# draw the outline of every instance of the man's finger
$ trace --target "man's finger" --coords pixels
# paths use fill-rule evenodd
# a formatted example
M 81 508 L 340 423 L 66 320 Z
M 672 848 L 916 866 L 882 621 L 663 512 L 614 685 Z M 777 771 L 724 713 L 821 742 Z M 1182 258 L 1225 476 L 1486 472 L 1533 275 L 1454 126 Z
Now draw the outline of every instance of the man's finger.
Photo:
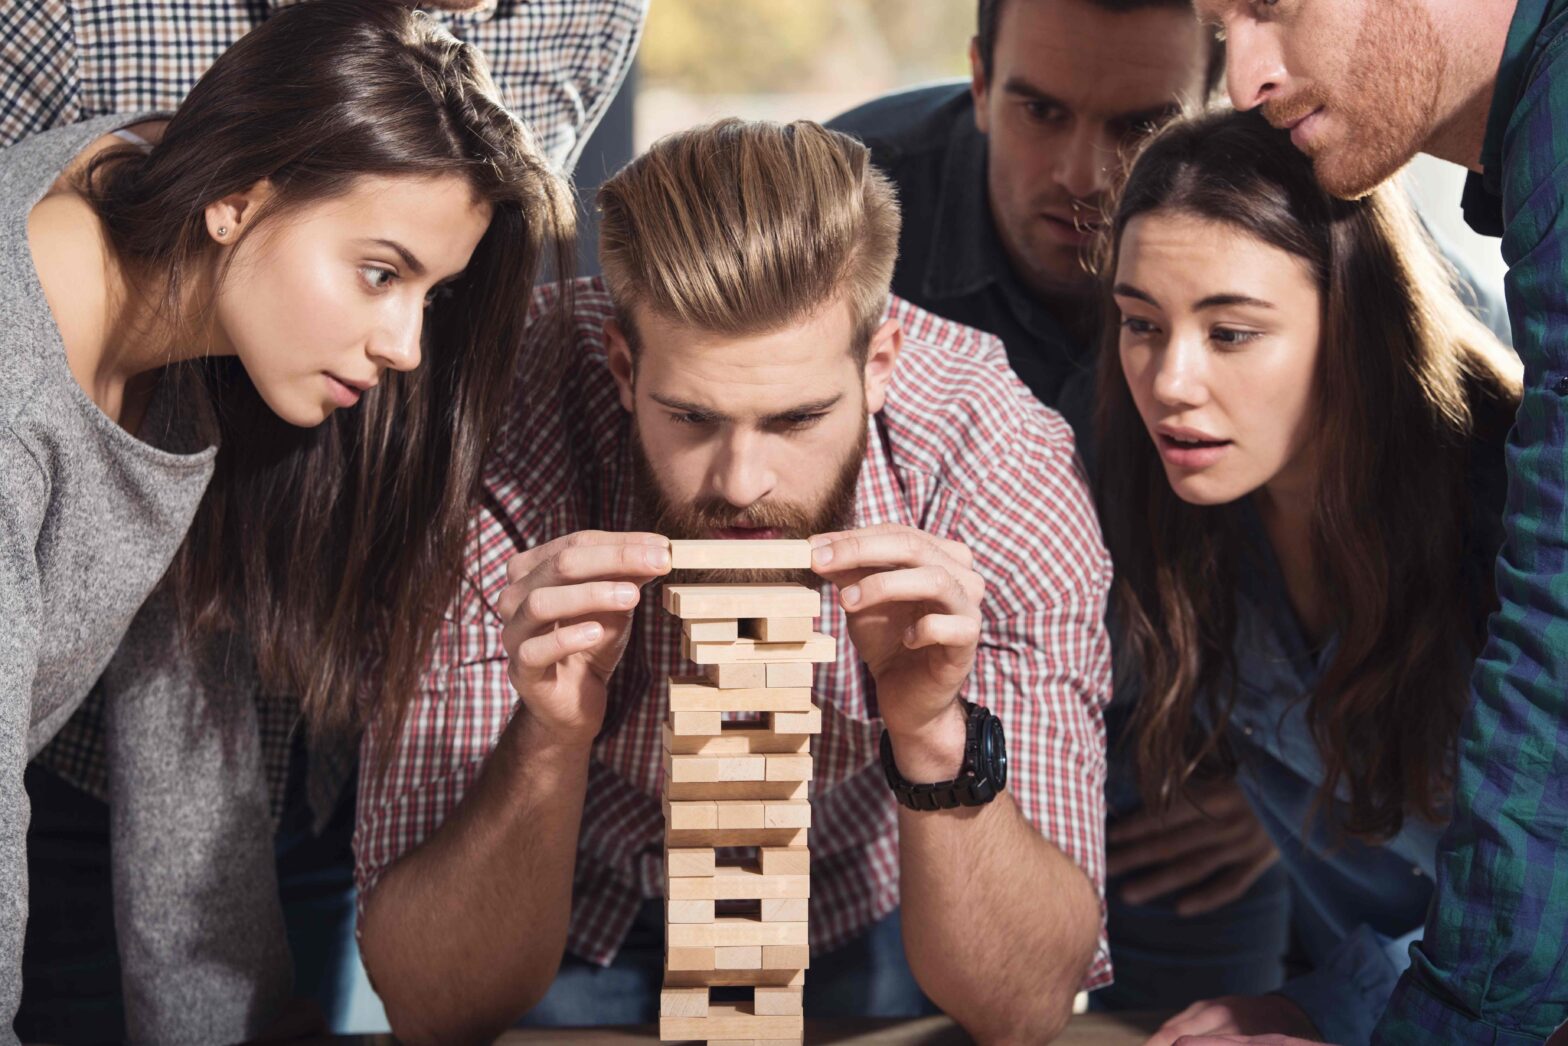
M 1262 853 L 1250 860 L 1226 870 L 1211 883 L 1180 898 L 1177 904 L 1177 913 L 1184 918 L 1209 913 L 1232 902 L 1244 895 L 1279 858 L 1278 851 L 1268 845 Z
M 901 603 L 915 603 L 930 604 L 947 613 L 959 615 L 978 615 L 978 610 L 959 581 L 948 570 L 935 566 L 920 566 L 870 574 L 853 585 L 839 588 L 840 602 L 847 611 L 859 612 L 875 607 Z

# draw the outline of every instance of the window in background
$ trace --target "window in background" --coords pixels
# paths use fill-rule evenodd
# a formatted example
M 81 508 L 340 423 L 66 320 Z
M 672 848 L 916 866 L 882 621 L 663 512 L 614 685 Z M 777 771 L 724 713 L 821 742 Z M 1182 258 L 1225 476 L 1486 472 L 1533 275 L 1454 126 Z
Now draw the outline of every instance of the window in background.
M 968 74 L 968 45 L 975 28 L 976 8 L 971 0 L 684 0 L 653 0 L 639 54 L 639 84 L 635 108 L 635 148 L 640 152 L 661 135 L 725 116 L 787 120 L 803 117 L 821 121 L 886 92 Z

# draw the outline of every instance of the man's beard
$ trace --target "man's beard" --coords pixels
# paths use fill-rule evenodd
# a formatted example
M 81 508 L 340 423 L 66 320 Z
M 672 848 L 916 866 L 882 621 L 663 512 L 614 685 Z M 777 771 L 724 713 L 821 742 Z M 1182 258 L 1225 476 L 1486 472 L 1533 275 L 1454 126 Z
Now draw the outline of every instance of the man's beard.
M 675 539 L 711 539 L 713 530 L 736 526 L 776 529 L 780 537 L 802 539 L 815 534 L 847 530 L 853 525 L 856 489 L 867 446 L 868 419 L 863 415 L 860 434 L 838 465 L 836 475 L 823 500 L 814 508 L 764 499 L 741 511 L 721 498 L 709 498 L 678 505 L 667 497 L 638 435 L 635 419 L 631 425 L 637 527 Z M 745 569 L 671 571 L 665 582 L 686 584 L 728 582 L 760 584 L 798 583 L 816 588 L 822 579 L 811 570 Z
M 1379 0 L 1370 8 L 1353 49 L 1349 73 L 1332 98 L 1315 86 L 1289 101 L 1294 115 L 1326 103 L 1341 127 L 1341 138 L 1313 156 L 1314 169 L 1321 188 L 1340 199 L 1362 199 L 1393 177 L 1418 153 L 1437 127 L 1440 90 L 1447 66 L 1441 40 L 1428 14 L 1411 0 Z M 1272 123 L 1290 122 L 1290 115 L 1267 112 Z

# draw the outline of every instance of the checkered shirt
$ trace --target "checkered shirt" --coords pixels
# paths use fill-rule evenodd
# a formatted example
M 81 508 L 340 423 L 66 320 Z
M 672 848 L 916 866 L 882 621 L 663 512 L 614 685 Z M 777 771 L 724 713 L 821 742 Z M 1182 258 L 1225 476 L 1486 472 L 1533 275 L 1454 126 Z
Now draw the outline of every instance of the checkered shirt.
M 0 147 L 50 127 L 112 113 L 173 110 L 209 66 L 230 45 L 274 11 L 300 0 L 6 0 L 0 4 Z M 429 12 L 457 37 L 476 46 L 486 57 L 505 103 L 531 128 L 545 154 L 563 173 L 571 170 L 583 145 L 624 78 L 640 37 L 648 0 L 486 0 L 475 11 Z
M 992 708 L 1005 723 L 1010 753 L 1009 790 L 1028 821 L 1078 865 L 1103 894 L 1104 705 L 1110 692 L 1110 657 L 1103 616 L 1111 569 L 1066 423 L 1032 397 L 1008 367 L 1000 341 L 895 299 L 889 312 L 907 335 L 884 409 L 875 417 L 856 494 L 855 526 L 895 522 L 966 543 L 988 585 L 977 660 L 963 696 Z M 384 776 L 371 770 L 386 739 L 371 728 L 363 750 L 355 844 L 360 905 L 388 866 L 430 836 L 461 802 L 516 708 L 496 606 L 511 555 L 578 530 L 636 530 L 630 428 L 605 361 L 603 325 L 613 308 L 601 281 L 579 283 L 573 325 L 576 362 L 551 410 L 515 410 L 485 470 L 482 506 L 474 521 L 462 590 L 436 640 L 434 657 Z M 642 900 L 662 896 L 661 725 L 667 714 L 666 677 L 691 671 L 679 656 L 680 623 L 647 598 L 637 611 L 626 655 L 610 683 L 606 721 L 591 758 L 575 872 L 568 949 L 588 961 L 608 965 L 616 955 Z M 840 642 L 836 661 L 818 666 L 814 689 L 823 713 L 823 732 L 813 740 L 811 945 L 826 952 L 855 937 L 899 904 L 896 805 L 880 772 L 875 685 L 849 642 Z M 1102 938 L 1084 987 L 1110 982 L 1102 907 Z M 834 599 L 826 599 L 820 629 L 845 637 L 846 618 Z
M 0 0 L 0 147 L 50 127 L 112 113 L 172 110 L 220 53 L 269 14 L 298 0 Z M 430 12 L 457 36 L 481 49 L 507 105 L 530 127 L 542 149 L 562 173 L 569 173 L 583 145 L 623 80 L 639 41 L 648 0 L 489 0 L 478 9 L 462 13 Z M 87 793 L 108 798 L 108 772 L 103 733 L 103 694 L 96 690 L 37 759 Z M 257 697 L 263 756 L 275 818 L 282 814 L 292 739 L 300 721 L 298 702 L 290 697 Z M 312 752 L 307 791 L 318 827 L 326 821 L 355 762 L 351 748 Z

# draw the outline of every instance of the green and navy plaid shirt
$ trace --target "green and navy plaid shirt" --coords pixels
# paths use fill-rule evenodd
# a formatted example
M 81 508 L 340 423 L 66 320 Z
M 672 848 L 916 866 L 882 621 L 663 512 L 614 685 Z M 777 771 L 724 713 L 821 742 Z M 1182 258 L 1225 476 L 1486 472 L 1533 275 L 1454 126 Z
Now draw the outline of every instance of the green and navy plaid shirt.
M 1568 1018 L 1568 0 L 1518 0 L 1499 73 L 1481 160 L 1485 176 L 1473 178 L 1465 199 L 1467 219 L 1480 231 L 1503 235 L 1502 252 L 1510 268 L 1505 285 L 1516 349 L 1525 364 L 1524 396 L 1507 449 L 1509 481 L 1503 548 L 1495 574 L 1501 604 L 1473 678 L 1472 703 L 1461 734 L 1453 820 L 1439 847 L 1435 896 L 1423 942 L 1411 947 L 1412 960 L 1377 1031 L 1376 1043 L 1418 1046 L 1539 1043 Z

